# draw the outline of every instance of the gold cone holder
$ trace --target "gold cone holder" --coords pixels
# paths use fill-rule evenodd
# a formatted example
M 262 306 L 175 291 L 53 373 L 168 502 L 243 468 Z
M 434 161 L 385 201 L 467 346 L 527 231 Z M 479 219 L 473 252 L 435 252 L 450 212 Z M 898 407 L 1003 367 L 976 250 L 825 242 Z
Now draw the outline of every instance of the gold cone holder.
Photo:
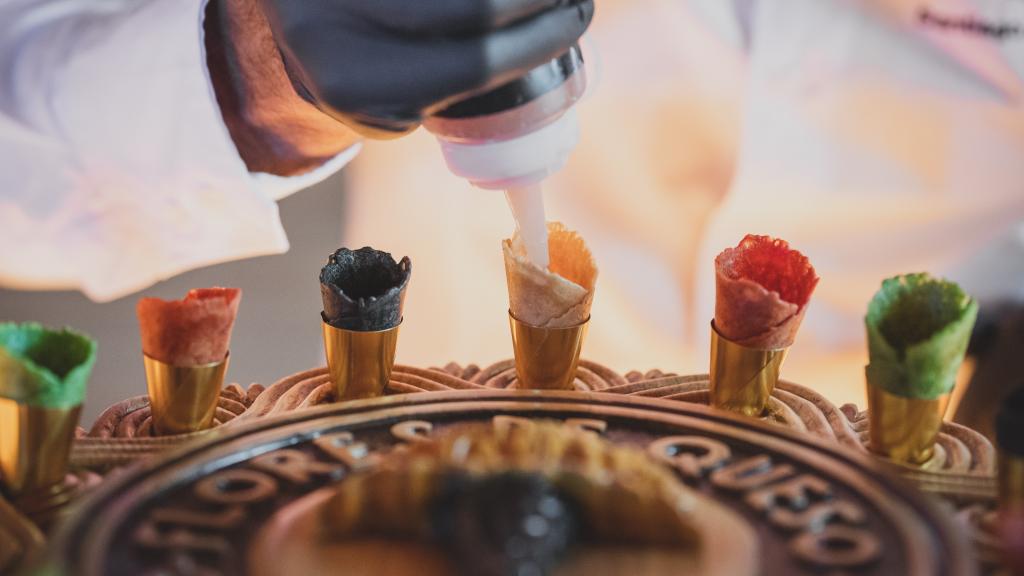
M 10 399 L 0 398 L 0 479 L 8 496 L 17 504 L 19 499 L 52 492 L 62 486 L 68 470 L 68 461 L 73 438 L 80 416 L 81 406 L 62 408 L 48 408 L 20 403 Z
M 159 361 L 143 354 L 152 415 L 152 424 L 155 432 L 160 435 L 186 434 L 208 429 L 212 427 L 221 390 L 229 362 L 229 353 L 222 362 L 193 366 L 176 366 Z
M 711 329 L 710 400 L 712 406 L 752 417 L 762 416 L 766 411 L 769 399 L 778 381 L 781 368 L 789 348 L 763 350 L 746 347 L 731 341 L 720 334 L 712 321 Z
M 358 399 L 379 397 L 384 394 L 394 363 L 400 324 L 390 329 L 379 331 L 355 331 L 337 328 L 322 321 L 324 343 L 331 380 L 335 387 L 336 398 L 338 402 Z
M 998 465 L 999 493 L 999 505 L 1001 510 L 1018 514 L 1024 514 L 1024 457 L 1009 454 L 1005 450 L 1000 452 Z
M 45 539 L 38 527 L 9 503 L 0 495 L 0 574 L 17 573 L 29 565 L 34 557 L 41 553 L 45 546 Z
M 516 371 L 520 389 L 551 390 L 575 390 L 574 384 L 578 362 L 589 323 L 589 318 L 581 324 L 565 328 L 542 328 L 529 325 L 516 319 L 510 312 L 509 316 L 513 343 Z
M 943 418 L 949 403 L 950 395 L 946 394 L 934 399 L 911 398 L 895 395 L 878 386 L 873 385 L 869 382 L 867 386 L 869 415 L 869 447 L 871 451 L 894 462 L 915 466 L 925 465 L 933 456 L 935 443 L 942 426 Z

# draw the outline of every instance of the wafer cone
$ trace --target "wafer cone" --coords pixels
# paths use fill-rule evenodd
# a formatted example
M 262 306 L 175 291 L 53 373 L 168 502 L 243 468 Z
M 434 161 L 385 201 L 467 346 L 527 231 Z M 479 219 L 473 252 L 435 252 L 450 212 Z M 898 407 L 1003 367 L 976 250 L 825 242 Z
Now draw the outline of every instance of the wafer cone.
M 0 488 L 18 504 L 18 499 L 49 491 L 63 482 L 67 469 L 71 445 L 78 422 L 86 386 L 95 360 L 96 344 L 85 335 L 66 329 L 57 332 L 32 323 L 22 324 L 0 323 Z
M 518 232 L 514 237 L 503 242 L 503 248 L 510 302 L 510 318 L 519 388 L 573 390 L 576 369 L 589 320 L 597 269 L 592 256 L 581 237 L 575 232 L 567 230 L 560 222 L 548 223 L 549 268 L 545 270 L 529 260 Z
M 344 330 L 363 332 L 374 332 L 388 330 L 400 325 L 402 321 L 405 296 L 411 276 L 411 261 L 408 257 L 396 262 L 391 254 L 368 247 L 355 250 L 341 248 L 330 256 L 327 264 L 321 269 L 320 281 L 323 306 L 322 319 L 332 327 Z
M 787 348 L 794 342 L 812 293 L 818 281 L 815 271 L 806 257 L 789 247 L 785 241 L 764 236 L 747 235 L 735 248 L 726 249 L 716 259 L 716 291 L 715 326 L 721 335 L 732 342 L 748 348 L 767 350 Z
M 926 274 L 910 274 L 885 280 L 869 305 L 865 319 L 870 361 L 865 369 L 868 391 L 871 450 L 888 459 L 913 465 L 923 465 L 931 458 L 958 371 L 963 360 L 978 311 L 978 304 L 956 284 L 932 278 Z
M 597 275 L 597 268 L 591 253 L 578 233 L 568 230 L 560 222 L 552 222 L 548 224 L 549 269 L 542 269 L 529 260 L 519 234 L 503 241 L 503 249 L 510 303 L 510 310 L 514 318 L 531 326 L 543 328 L 566 328 L 582 324 L 589 319 Z
M 342 248 L 332 254 L 319 275 L 323 304 L 322 321 L 323 339 L 329 370 L 337 401 L 377 397 L 384 394 L 394 363 L 399 329 L 402 323 L 405 296 L 411 276 L 411 261 L 407 256 L 398 262 L 388 253 L 365 247 L 358 250 Z
M 173 366 L 189 366 L 204 365 L 223 361 L 227 355 L 232 331 L 241 297 L 241 289 L 217 287 L 191 290 L 183 300 L 167 301 L 155 298 L 145 298 L 138 300 L 137 309 L 143 351 L 146 356 Z
M 712 331 L 710 382 L 711 403 L 715 406 L 750 416 L 761 416 L 778 380 L 781 366 L 801 324 L 811 295 L 818 281 L 815 271 L 806 257 L 789 247 L 785 241 L 763 236 L 748 235 L 734 248 L 726 249 L 716 259 L 716 305 Z
M 157 433 L 167 435 L 191 433 L 209 428 L 213 425 L 216 406 L 227 368 L 230 339 L 241 296 L 239 288 L 214 288 L 191 290 L 183 300 L 169 301 L 153 298 L 142 298 L 137 305 L 145 367 L 154 428 Z

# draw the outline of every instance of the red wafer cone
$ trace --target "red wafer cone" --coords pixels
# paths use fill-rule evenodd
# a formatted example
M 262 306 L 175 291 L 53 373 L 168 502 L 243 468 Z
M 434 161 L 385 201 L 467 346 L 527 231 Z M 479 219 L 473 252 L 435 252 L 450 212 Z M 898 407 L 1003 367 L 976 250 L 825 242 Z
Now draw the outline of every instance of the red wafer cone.
M 763 236 L 747 235 L 736 247 L 723 251 L 716 259 L 716 308 L 712 331 L 710 378 L 710 398 L 714 406 L 750 416 L 762 416 L 776 384 L 783 362 L 800 326 L 811 294 L 818 281 L 815 271 L 806 257 L 789 247 L 785 241 Z
M 140 325 L 143 352 L 151 358 L 176 366 L 191 366 L 208 364 L 224 360 L 229 350 L 231 333 L 236 317 L 241 295 L 241 289 L 216 287 L 190 290 L 183 300 L 167 301 L 155 298 L 142 298 L 137 305 L 137 313 Z
M 241 291 L 232 287 L 191 290 L 183 300 L 171 301 L 149 298 L 140 300 L 137 307 L 154 429 L 160 434 L 184 434 L 206 429 L 213 425 L 217 402 L 227 368 L 231 333 L 237 312 Z
M 734 248 L 726 249 L 716 259 L 716 293 L 715 326 L 721 335 L 736 344 L 755 349 L 782 349 L 792 345 L 803 318 L 812 293 L 819 280 L 813 267 L 805 256 L 789 247 L 786 241 L 765 236 L 748 235 Z

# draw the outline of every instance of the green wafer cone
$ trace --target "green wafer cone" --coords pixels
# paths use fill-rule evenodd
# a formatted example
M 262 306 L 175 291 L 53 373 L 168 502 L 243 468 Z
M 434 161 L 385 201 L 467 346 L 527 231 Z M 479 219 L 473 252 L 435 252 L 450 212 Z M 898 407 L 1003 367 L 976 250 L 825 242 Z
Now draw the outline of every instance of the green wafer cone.
M 911 398 L 934 399 L 950 392 L 955 384 L 956 375 L 963 360 L 978 311 L 978 304 L 955 283 L 933 278 L 927 274 L 917 273 L 886 279 L 869 304 L 866 322 L 870 362 L 866 369 L 867 380 L 871 385 L 878 386 L 895 395 Z
M 95 361 L 96 343 L 85 335 L 69 329 L 52 330 L 35 323 L 0 323 L 0 396 L 20 403 L 47 408 L 66 408 L 80 405 L 84 398 L 86 386 Z

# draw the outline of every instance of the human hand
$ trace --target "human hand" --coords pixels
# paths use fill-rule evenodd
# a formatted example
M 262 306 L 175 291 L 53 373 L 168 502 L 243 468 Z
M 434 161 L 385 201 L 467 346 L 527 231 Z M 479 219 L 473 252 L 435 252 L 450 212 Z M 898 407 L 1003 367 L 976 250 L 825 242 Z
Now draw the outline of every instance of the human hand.
M 262 172 L 283 176 L 291 176 L 311 171 L 360 140 L 359 135 L 298 95 L 286 70 L 269 25 L 258 0 L 213 0 L 207 5 L 204 26 L 208 68 L 211 81 L 223 119 L 242 159 L 251 172 Z
M 502 84 L 562 54 L 577 42 L 593 18 L 594 0 L 306 0 L 260 0 L 293 81 L 307 92 L 306 96 L 321 109 L 363 133 L 379 137 L 402 134 L 414 128 L 426 116 L 464 98 Z

